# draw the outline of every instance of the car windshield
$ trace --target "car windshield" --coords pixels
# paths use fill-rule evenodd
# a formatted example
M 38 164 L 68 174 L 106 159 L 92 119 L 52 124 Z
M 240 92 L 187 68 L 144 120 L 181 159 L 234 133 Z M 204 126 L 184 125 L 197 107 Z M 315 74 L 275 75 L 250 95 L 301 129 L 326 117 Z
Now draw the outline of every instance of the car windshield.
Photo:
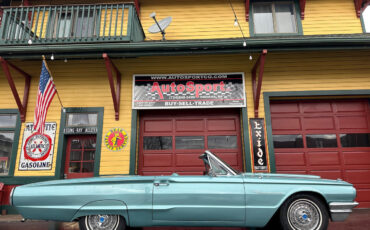
M 209 151 L 207 150 L 207 151 L 199 157 L 203 159 L 205 166 L 206 170 L 204 174 L 217 176 L 218 175 L 236 175 L 241 173 L 235 170 L 225 162 L 219 158 Z

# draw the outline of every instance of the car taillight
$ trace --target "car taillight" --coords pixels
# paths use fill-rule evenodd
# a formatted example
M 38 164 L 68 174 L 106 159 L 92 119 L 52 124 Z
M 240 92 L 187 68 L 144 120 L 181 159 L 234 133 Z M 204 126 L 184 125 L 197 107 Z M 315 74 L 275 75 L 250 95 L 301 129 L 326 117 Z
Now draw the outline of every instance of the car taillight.
M 13 206 L 13 195 L 16 187 L 15 187 L 13 188 L 12 189 L 10 193 L 9 200 L 11 206 Z

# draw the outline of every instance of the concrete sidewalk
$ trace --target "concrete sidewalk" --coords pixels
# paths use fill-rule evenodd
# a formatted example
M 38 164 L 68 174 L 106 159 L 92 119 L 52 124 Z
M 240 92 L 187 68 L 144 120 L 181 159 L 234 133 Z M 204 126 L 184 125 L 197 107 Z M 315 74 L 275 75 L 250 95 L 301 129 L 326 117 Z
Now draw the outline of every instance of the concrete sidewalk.
M 78 223 L 63 223 L 43 221 L 39 221 L 29 220 L 25 222 L 21 222 L 22 218 L 20 215 L 7 215 L 3 216 L 0 216 L 0 230 L 20 230 L 18 229 L 26 230 L 79 230 Z M 370 209 L 355 209 L 354 211 L 345 222 L 330 222 L 328 230 L 370 230 Z M 169 227 L 165 228 L 161 227 L 152 228 L 150 229 L 163 230 L 176 230 L 180 228 L 173 228 Z M 222 230 L 227 228 L 196 228 L 197 230 L 210 230 L 208 229 L 217 230 Z M 195 228 L 181 228 L 183 230 L 194 230 Z M 232 229 L 231 227 L 226 229 Z

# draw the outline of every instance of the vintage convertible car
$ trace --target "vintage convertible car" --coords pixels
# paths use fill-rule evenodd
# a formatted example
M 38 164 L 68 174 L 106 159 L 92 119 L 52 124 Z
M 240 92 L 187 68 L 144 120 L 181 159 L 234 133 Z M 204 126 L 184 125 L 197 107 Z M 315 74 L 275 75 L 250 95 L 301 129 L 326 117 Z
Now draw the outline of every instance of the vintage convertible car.
M 354 201 L 357 192 L 352 185 L 341 180 L 330 180 L 322 179 L 318 176 L 302 175 L 266 174 L 239 173 L 209 151 L 207 151 L 199 157 L 204 161 L 206 169 L 203 176 L 180 176 L 176 174 L 169 176 L 131 176 L 88 178 L 42 182 L 16 187 L 11 193 L 10 200 L 24 218 L 61 221 L 79 221 L 81 229 L 96 230 L 105 229 L 124 229 L 128 226 L 132 227 L 155 226 L 200 226 L 263 227 L 271 220 L 277 220 L 283 229 L 316 230 L 327 229 L 329 218 L 333 221 L 344 221 L 358 203 Z

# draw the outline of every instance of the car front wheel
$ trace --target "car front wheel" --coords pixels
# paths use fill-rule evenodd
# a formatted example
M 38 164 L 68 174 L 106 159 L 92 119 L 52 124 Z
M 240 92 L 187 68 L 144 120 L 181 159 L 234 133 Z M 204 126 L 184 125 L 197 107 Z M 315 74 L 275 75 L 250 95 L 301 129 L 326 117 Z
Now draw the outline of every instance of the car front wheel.
M 90 216 L 85 216 L 79 220 L 80 229 L 83 230 L 122 230 L 126 229 L 124 218 L 118 215 L 88 215 Z
M 329 216 L 326 208 L 322 202 L 317 198 L 313 196 L 309 195 L 302 194 L 298 194 L 291 197 L 282 205 L 280 212 L 280 221 L 282 229 L 287 230 L 326 230 L 328 226 Z

